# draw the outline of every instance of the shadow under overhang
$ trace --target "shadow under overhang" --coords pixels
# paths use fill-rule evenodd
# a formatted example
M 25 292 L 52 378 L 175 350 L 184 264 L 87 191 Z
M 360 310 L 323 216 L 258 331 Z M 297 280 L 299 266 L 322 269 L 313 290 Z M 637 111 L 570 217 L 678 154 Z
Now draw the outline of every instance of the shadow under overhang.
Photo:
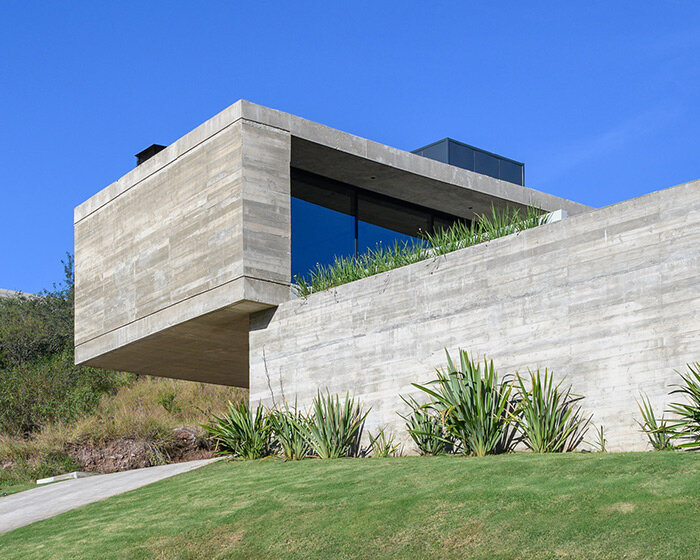
M 250 309 L 246 313 L 233 307 L 222 309 L 188 320 L 89 359 L 80 362 L 80 347 L 76 348 L 76 363 L 100 368 L 247 388 L 249 384 L 248 366 L 249 362 L 249 321 Z

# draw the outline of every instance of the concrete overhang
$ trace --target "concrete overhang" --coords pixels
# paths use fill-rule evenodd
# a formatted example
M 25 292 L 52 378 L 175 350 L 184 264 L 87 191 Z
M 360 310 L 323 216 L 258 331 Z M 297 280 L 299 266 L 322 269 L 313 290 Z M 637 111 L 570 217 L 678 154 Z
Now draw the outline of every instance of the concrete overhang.
M 241 100 L 168 146 L 75 209 L 76 281 L 76 363 L 111 369 L 243 386 L 248 385 L 248 318 L 251 313 L 273 307 L 290 298 L 290 167 L 294 167 L 382 194 L 466 218 L 490 210 L 492 204 L 499 207 L 532 205 L 547 211 L 562 209 L 572 216 L 590 209 L 584 205 L 492 178 L 342 132 L 308 120 Z

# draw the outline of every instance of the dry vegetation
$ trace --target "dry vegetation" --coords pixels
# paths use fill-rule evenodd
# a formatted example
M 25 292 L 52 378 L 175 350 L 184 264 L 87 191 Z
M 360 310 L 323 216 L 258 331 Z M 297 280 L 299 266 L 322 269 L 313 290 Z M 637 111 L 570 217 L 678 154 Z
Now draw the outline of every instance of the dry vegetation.
M 0 491 L 38 477 L 52 475 L 77 469 L 109 472 L 207 456 L 211 454 L 208 442 L 200 425 L 214 414 L 225 412 L 228 401 L 237 402 L 246 398 L 246 392 L 235 388 L 177 380 L 143 377 L 118 389 L 116 393 L 104 395 L 94 411 L 70 424 L 58 422 L 48 423 L 29 438 L 0 435 Z

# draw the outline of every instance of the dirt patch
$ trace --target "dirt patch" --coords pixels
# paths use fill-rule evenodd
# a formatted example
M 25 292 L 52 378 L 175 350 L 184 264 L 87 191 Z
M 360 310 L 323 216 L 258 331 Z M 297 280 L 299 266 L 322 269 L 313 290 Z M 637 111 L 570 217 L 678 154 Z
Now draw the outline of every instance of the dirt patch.
M 607 510 L 612 512 L 628 514 L 633 512 L 635 508 L 634 504 L 629 503 L 625 502 L 619 502 L 608 506 Z
M 172 439 L 166 442 L 134 438 L 120 438 L 102 443 L 96 444 L 89 442 L 68 444 L 67 452 L 75 461 L 81 465 L 81 469 L 90 472 L 110 473 L 170 463 L 210 458 L 214 455 L 207 439 L 201 437 L 195 431 L 188 428 L 179 428 L 173 431 Z

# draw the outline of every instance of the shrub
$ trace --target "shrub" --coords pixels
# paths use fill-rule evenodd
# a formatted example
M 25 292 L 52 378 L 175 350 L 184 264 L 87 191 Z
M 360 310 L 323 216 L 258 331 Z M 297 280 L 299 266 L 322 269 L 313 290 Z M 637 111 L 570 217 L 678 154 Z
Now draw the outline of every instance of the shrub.
M 700 362 L 687 364 L 688 373 L 675 372 L 681 377 L 683 383 L 670 394 L 679 394 L 685 396 L 686 401 L 672 403 L 668 408 L 679 417 L 679 421 L 673 426 L 674 438 L 690 440 L 678 445 L 679 448 L 700 448 Z
M 402 397 L 405 403 L 411 407 L 411 414 L 402 417 L 406 422 L 406 426 L 409 434 L 417 446 L 421 455 L 435 456 L 451 452 L 454 448 L 454 440 L 445 431 L 442 421 L 436 412 L 429 407 L 419 405 L 417 401 L 411 397 L 408 398 Z
M 133 374 L 124 374 L 74 365 L 72 349 L 67 348 L 57 353 L 10 366 L 0 371 L 0 432 L 15 436 L 27 435 L 36 431 L 44 425 L 53 422 L 73 423 L 79 418 L 95 409 L 104 393 L 112 393 L 135 378 Z
M 653 449 L 659 451 L 670 450 L 675 449 L 672 440 L 674 434 L 666 418 L 662 415 L 661 419 L 657 419 L 650 401 L 646 395 L 641 395 L 641 402 L 637 402 L 643 421 L 638 423 L 641 429 L 646 435 Z
M 359 451 L 359 442 L 366 417 L 369 411 L 363 413 L 361 405 L 347 393 L 343 403 L 338 396 L 327 393 L 324 397 L 319 390 L 312 404 L 312 413 L 305 427 L 306 436 L 314 454 L 323 459 L 330 459 L 357 455 Z
M 97 405 L 102 395 L 114 392 L 117 388 L 134 379 L 133 375 L 75 366 L 73 358 L 73 262 L 70 255 L 65 263 L 65 282 L 36 296 L 17 296 L 0 299 L 0 432 L 14 436 L 26 436 L 48 423 L 56 421 L 71 423 Z
M 201 426 L 213 436 L 219 453 L 226 454 L 230 453 L 235 457 L 246 459 L 258 459 L 269 455 L 271 450 L 271 438 L 272 426 L 269 417 L 260 403 L 254 413 L 245 401 L 237 404 L 229 402 L 228 410 L 226 414 L 220 416 L 214 415 L 214 423 Z
M 37 442 L 21 439 L 14 439 L 0 435 L 0 463 L 4 463 L 3 468 L 0 468 L 0 491 L 9 486 L 72 471 L 79 470 L 80 465 L 63 450 L 59 447 L 43 442 Z
M 371 448 L 373 456 L 383 458 L 396 456 L 399 454 L 400 444 L 395 442 L 395 436 L 392 434 L 387 434 L 384 427 L 380 427 L 376 435 L 368 434 Z
M 0 368 L 17 365 L 56 353 L 73 346 L 73 259 L 69 253 L 64 265 L 64 282 L 50 291 L 44 291 L 36 296 L 19 295 L 12 297 L 0 298 Z
M 290 408 L 285 402 L 285 406 L 283 410 L 274 410 L 269 414 L 275 441 L 279 446 L 281 453 L 285 460 L 300 460 L 308 456 L 310 449 L 310 445 L 306 436 L 309 419 L 304 413 L 299 410 L 295 404 L 294 408 Z
M 521 433 L 524 441 L 533 451 L 537 453 L 571 451 L 581 442 L 590 419 L 582 416 L 580 407 L 575 404 L 583 398 L 571 394 L 571 388 L 561 389 L 561 382 L 555 385 L 552 374 L 546 370 L 543 375 L 538 369 L 535 373 L 530 372 L 527 382 L 521 375 L 516 375 L 517 397 L 516 411 L 512 416 L 513 423 Z
M 99 462 L 109 462 L 102 454 L 102 450 L 114 451 L 114 446 L 129 448 L 129 442 L 137 442 L 150 449 L 153 465 L 173 457 L 196 450 L 178 437 L 179 429 L 184 428 L 193 434 L 194 440 L 191 445 L 197 445 L 203 452 L 208 446 L 204 439 L 206 432 L 197 428 L 201 422 L 206 422 L 214 414 L 223 414 L 227 409 L 227 402 L 247 399 L 247 392 L 237 388 L 172 379 L 142 376 L 134 382 L 119 388 L 116 393 L 103 395 L 95 410 L 77 419 L 69 425 L 59 420 L 45 424 L 29 438 L 0 436 L 0 489 L 4 480 L 23 481 L 78 470 L 94 470 Z M 177 395 L 177 407 L 168 413 L 160 402 L 164 393 Z M 140 456 L 133 461 L 140 466 L 151 466 L 139 463 Z
M 417 388 L 431 396 L 434 400 L 430 405 L 440 416 L 448 434 L 461 444 L 463 452 L 479 456 L 505 451 L 509 446 L 509 416 L 511 407 L 510 398 L 513 385 L 507 381 L 500 383 L 492 362 L 484 361 L 483 368 L 464 351 L 460 349 L 460 368 L 456 367 L 447 352 L 448 367 L 445 371 L 437 370 L 437 379 L 425 385 L 412 384 Z

